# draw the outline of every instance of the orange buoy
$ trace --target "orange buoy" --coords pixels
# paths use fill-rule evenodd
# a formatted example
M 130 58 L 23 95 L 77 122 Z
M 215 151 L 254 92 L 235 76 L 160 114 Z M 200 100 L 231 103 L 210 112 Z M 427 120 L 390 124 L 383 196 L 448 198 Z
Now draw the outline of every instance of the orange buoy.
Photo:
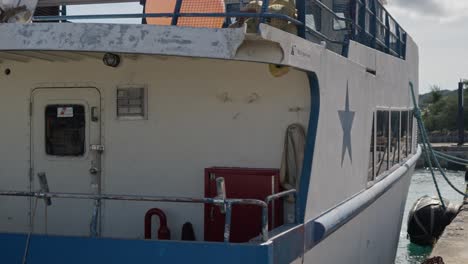
M 225 13 L 225 4 L 224 0 L 183 0 L 180 11 L 180 13 Z M 179 17 L 177 25 L 180 26 L 214 28 L 221 28 L 226 17 Z M 154 13 L 174 13 L 175 6 L 177 0 L 147 0 L 145 6 L 145 14 Z M 161 25 L 171 25 L 172 17 L 161 17 L 159 18 L 147 18 L 146 20 L 148 24 Z

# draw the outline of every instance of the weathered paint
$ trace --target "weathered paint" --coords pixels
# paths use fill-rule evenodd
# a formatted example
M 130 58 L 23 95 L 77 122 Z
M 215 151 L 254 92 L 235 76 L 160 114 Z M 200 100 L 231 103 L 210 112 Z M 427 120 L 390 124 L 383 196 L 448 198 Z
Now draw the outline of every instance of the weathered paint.
M 237 49 L 244 39 L 244 28 L 232 29 L 185 28 L 179 27 L 144 25 L 106 24 L 46 23 L 36 23 L 32 24 L 0 24 L 0 36 L 2 40 L 0 44 L 0 50 L 47 50 L 105 52 L 123 53 L 154 54 L 220 58 L 226 59 L 234 56 Z
M 10 61 L 0 65 L 1 71 L 8 66 L 12 74 L 0 80 L 2 91 L 9 96 L 4 97 L 0 109 L 18 113 L 18 117 L 8 116 L 0 117 L 0 121 L 9 123 L 9 127 L 2 130 L 9 142 L 0 141 L 4 148 L 0 149 L 1 154 L 8 153 L 8 157 L 2 163 L 0 184 L 3 190 L 29 191 L 29 101 L 31 90 L 35 87 L 65 88 L 80 94 L 80 87 L 96 87 L 101 91 L 103 110 L 101 114 L 102 128 L 102 143 L 105 147 L 102 157 L 102 194 L 122 194 L 150 196 L 170 196 L 203 197 L 203 168 L 214 166 L 265 168 L 280 167 L 284 136 L 287 126 L 292 123 L 307 124 L 309 109 L 309 95 L 306 75 L 294 69 L 281 78 L 275 78 L 269 73 L 267 65 L 243 62 L 140 55 L 136 57 L 123 55 L 121 65 L 117 68 L 106 67 L 100 59 L 92 57 L 69 62 L 49 62 L 33 59 L 28 63 Z M 180 238 L 181 226 L 187 221 L 192 222 L 197 239 L 203 239 L 203 204 L 189 204 L 121 201 L 121 202 L 104 201 L 101 212 L 102 236 L 121 238 L 143 238 L 143 217 L 148 208 L 159 207 L 167 213 L 169 227 L 176 238 Z M 117 87 L 146 87 L 148 94 L 148 114 L 145 120 L 117 120 L 115 95 Z M 0 206 L 8 212 L 0 220 L 0 230 L 5 231 L 28 232 L 27 212 L 27 199 L 18 197 L 0 198 Z M 37 219 L 45 220 L 43 202 L 38 205 Z M 66 219 L 59 229 L 71 232 Z M 49 182 L 51 192 L 61 192 L 53 182 Z M 36 232 L 45 232 L 43 225 L 36 225 Z M 55 81 L 50 81 L 50 72 L 55 74 Z M 251 85 L 262 81 L 266 86 Z M 288 83 L 302 84 L 289 88 Z M 83 174 L 86 180 L 89 172 L 85 170 Z M 36 173 L 33 169 L 32 176 L 36 181 Z M 23 79 L 26 73 L 30 80 Z M 286 86 L 289 93 L 283 94 Z M 17 130 L 25 131 L 18 135 Z M 40 109 L 34 112 L 41 114 Z

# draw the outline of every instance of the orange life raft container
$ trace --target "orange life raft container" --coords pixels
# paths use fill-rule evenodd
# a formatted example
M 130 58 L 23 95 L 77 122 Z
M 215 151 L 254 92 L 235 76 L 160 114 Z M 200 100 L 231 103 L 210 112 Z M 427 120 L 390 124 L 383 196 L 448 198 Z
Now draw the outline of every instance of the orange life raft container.
M 224 0 L 183 0 L 180 10 L 180 13 L 225 13 L 225 4 Z M 179 26 L 212 28 L 221 28 L 225 19 L 224 17 L 179 17 L 177 24 Z M 149 14 L 152 13 L 174 13 L 177 0 L 146 0 L 145 9 L 145 13 Z M 171 25 L 172 17 L 160 17 L 156 18 L 147 18 L 146 20 L 148 24 L 161 25 Z

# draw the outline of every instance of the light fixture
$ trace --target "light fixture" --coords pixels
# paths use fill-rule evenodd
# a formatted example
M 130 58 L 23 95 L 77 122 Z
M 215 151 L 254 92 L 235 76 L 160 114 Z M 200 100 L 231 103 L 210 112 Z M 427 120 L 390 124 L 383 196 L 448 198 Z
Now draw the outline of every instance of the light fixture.
M 116 54 L 110 53 L 106 53 L 103 57 L 103 62 L 106 66 L 113 67 L 117 67 L 120 63 L 120 56 Z

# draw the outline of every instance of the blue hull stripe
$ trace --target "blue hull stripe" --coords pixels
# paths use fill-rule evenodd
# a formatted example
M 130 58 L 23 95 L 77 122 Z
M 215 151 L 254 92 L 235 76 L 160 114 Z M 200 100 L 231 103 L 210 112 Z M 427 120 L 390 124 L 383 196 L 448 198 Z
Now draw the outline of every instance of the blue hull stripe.
M 304 223 L 305 219 L 305 213 L 307 206 L 307 200 L 310 183 L 310 180 L 312 172 L 312 166 L 315 147 L 315 143 L 317 134 L 319 117 L 320 109 L 320 103 L 319 82 L 316 74 L 311 72 L 307 72 L 310 88 L 310 93 L 311 101 L 310 105 L 311 105 L 307 135 L 304 157 L 302 169 L 299 186 L 298 203 L 299 209 L 298 211 L 299 223 Z
M 240 264 L 257 263 L 272 264 L 272 245 L 238 244 L 210 243 L 170 241 L 142 240 L 101 239 L 91 238 L 67 237 L 34 235 L 31 238 L 27 264 L 52 264 L 59 263 L 76 264 L 110 263 L 114 264 L 125 263 L 133 264 L 138 263 L 225 263 Z M 0 234 L 0 246 L 2 253 L 0 257 L 0 263 L 21 264 L 26 242 L 27 235 L 21 234 Z

